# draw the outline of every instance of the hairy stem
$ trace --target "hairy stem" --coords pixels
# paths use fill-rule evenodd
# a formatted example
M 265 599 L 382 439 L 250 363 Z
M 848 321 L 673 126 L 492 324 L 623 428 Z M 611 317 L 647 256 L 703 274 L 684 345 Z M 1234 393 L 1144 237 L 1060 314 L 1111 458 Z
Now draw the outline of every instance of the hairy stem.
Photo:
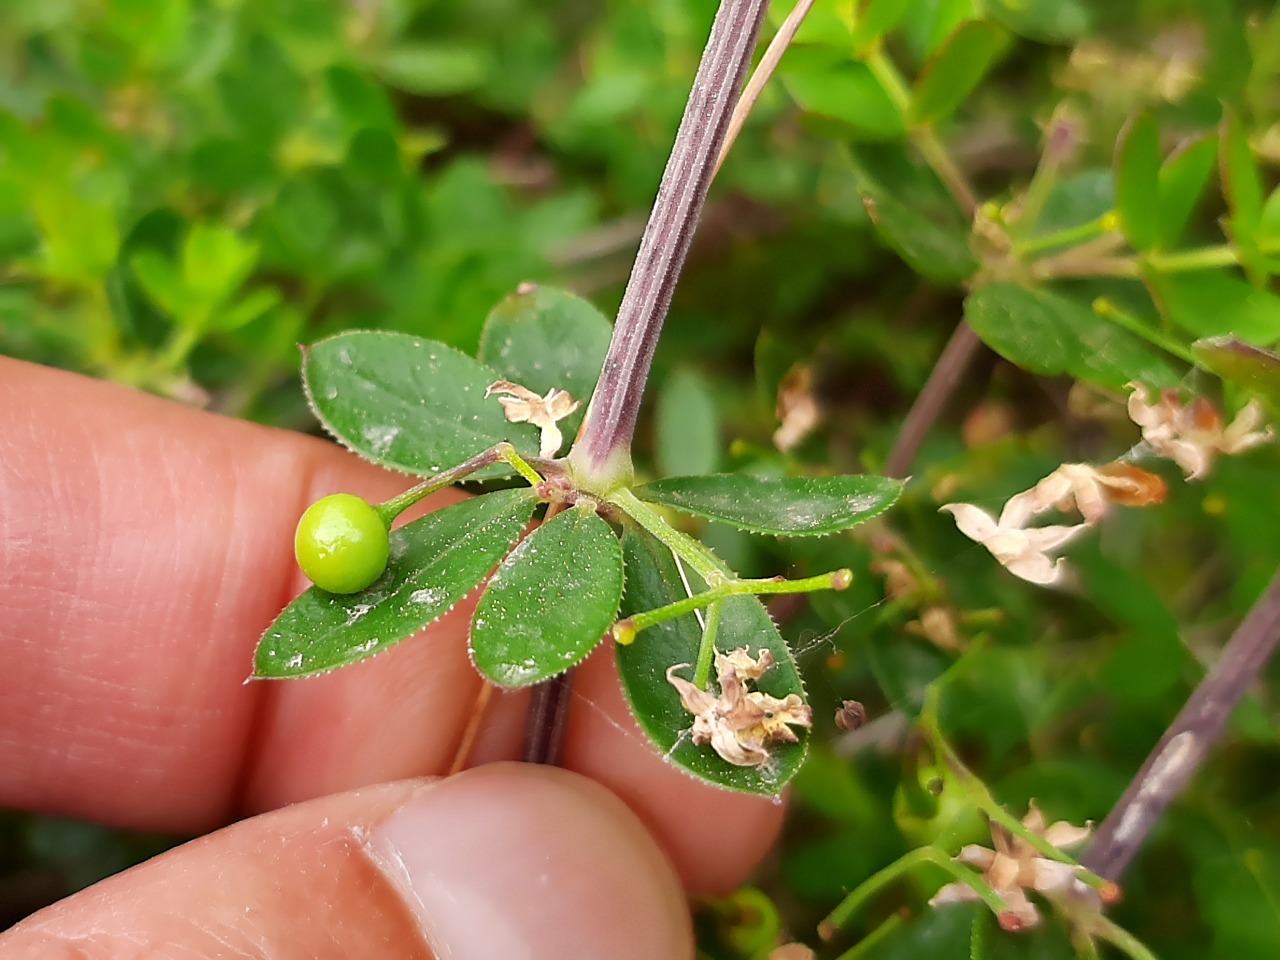
M 601 377 L 569 460 L 589 478 L 600 478 L 605 484 L 625 479 L 630 472 L 629 449 L 657 341 L 706 198 L 734 106 L 743 85 L 767 7 L 766 0 L 723 0 L 714 22 L 620 307 Z
M 1213 743 L 1221 736 L 1228 718 L 1250 684 L 1254 681 L 1280 641 L 1280 571 L 1276 572 L 1265 591 L 1239 626 L 1189 700 L 1157 744 L 1127 789 L 1103 822 L 1081 862 L 1092 871 L 1109 880 L 1116 880 L 1135 856 L 1155 823 L 1200 765 Z

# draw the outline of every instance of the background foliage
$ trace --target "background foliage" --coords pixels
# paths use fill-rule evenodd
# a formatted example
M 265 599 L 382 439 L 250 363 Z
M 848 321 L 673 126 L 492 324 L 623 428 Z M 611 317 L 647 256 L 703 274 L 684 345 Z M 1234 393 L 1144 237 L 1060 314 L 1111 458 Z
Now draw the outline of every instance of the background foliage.
M 903 741 L 925 685 L 964 655 L 943 696 L 943 726 L 966 760 L 1014 810 L 1034 796 L 1053 817 L 1102 818 L 1280 559 L 1276 449 L 1220 461 L 1205 483 L 1172 482 L 1164 506 L 1118 515 L 1072 557 L 1085 582 L 1079 594 L 1049 593 L 1009 577 L 935 509 L 956 498 L 994 507 L 1065 460 L 1114 459 L 1138 439 L 1116 399 L 1129 378 L 1220 393 L 1217 379 L 1189 362 L 1225 373 L 1228 407 L 1275 375 L 1268 366 L 1217 367 L 1192 340 L 1231 334 L 1262 348 L 1280 339 L 1280 305 L 1269 285 L 1280 263 L 1280 15 L 1267 3 L 1177 0 L 1109 4 L 1070 0 L 877 0 L 855 4 L 821 0 L 722 171 L 665 333 L 638 452 L 653 476 L 714 470 L 880 470 L 907 411 L 961 315 L 988 343 L 913 466 L 914 482 L 886 524 L 855 537 L 775 542 L 708 525 L 701 532 L 745 577 L 853 567 L 854 588 L 774 610 L 797 649 L 822 727 L 795 791 L 795 815 L 757 890 L 703 906 L 702 941 L 711 957 L 762 956 L 778 923 L 804 939 L 844 892 L 906 849 L 943 834 L 949 846 L 981 838 L 981 823 L 944 802 L 932 818 L 911 805 L 929 775 Z M 543 4 L 503 0 L 10 0 L 0 8 L 0 349 L 276 425 L 314 430 L 299 387 L 297 344 L 354 327 L 418 332 L 473 353 L 489 309 L 525 279 L 560 284 L 614 308 L 716 4 L 711 0 L 616 0 Z M 1274 957 L 1280 950 L 1280 789 L 1275 699 L 1263 684 L 1235 716 L 1230 736 L 1131 869 L 1118 917 L 1164 957 Z M 0 839 L 0 923 L 151 852 L 160 841 L 11 813 Z M 873 951 L 875 956 L 968 955 L 972 913 L 955 907 L 902 924 Z M 787 454 L 773 445 L 778 395 L 818 407 L 822 423 Z M 1068 956 L 1066 937 L 1050 924 L 1029 938 L 986 937 L 994 956 Z M 827 722 L 843 698 L 864 700 L 875 722 L 851 736 Z M 969 215 L 937 162 L 940 149 L 987 203 Z M 920 589 L 886 601 L 889 561 L 906 565 Z M 888 898 L 860 924 L 924 903 L 924 888 Z

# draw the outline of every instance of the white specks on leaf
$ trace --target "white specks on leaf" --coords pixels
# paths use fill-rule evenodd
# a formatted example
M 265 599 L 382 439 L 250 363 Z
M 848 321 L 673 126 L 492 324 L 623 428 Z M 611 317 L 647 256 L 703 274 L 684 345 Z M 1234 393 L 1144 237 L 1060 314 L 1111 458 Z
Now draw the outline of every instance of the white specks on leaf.
M 362 435 L 365 441 L 369 443 L 375 454 L 382 455 L 386 453 L 399 435 L 401 431 L 399 427 L 387 425 L 365 425 L 362 430 Z

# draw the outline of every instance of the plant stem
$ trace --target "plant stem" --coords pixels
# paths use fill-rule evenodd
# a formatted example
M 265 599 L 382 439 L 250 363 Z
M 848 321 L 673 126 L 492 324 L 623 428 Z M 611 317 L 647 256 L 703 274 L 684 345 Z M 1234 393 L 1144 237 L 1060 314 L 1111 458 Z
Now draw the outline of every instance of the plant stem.
M 1144 944 L 1126 930 L 1103 916 L 1095 921 L 1091 927 L 1091 931 L 1129 956 L 1133 960 L 1157 960 L 1155 954 Z
M 852 574 L 844 569 L 825 574 L 797 580 L 788 580 L 779 578 L 761 579 L 737 579 L 655 609 L 631 616 L 628 620 L 636 632 L 706 607 L 726 598 L 739 595 L 796 594 L 836 589 Z
M 920 447 L 933 424 L 941 414 L 982 343 L 967 322 L 962 319 L 944 348 L 925 385 L 908 412 L 885 465 L 885 475 L 894 478 L 905 477 Z
M 526 720 L 525 735 L 522 758 L 527 763 L 558 765 L 562 756 L 572 689 L 573 669 L 565 673 L 540 683 L 533 688 Z
M 713 176 L 718 173 L 751 111 L 787 49 L 816 0 L 799 0 L 767 47 L 733 111 L 726 136 L 717 159 Z
M 1021 243 L 1015 244 L 1015 252 L 1022 257 L 1038 254 L 1058 247 L 1079 244 L 1115 230 L 1118 222 L 1116 214 L 1112 211 L 1108 211 L 1095 219 L 1082 224 L 1039 236 L 1029 238 Z
M 399 514 L 431 494 L 460 481 L 482 469 L 500 461 L 508 463 L 533 486 L 543 482 L 543 477 L 537 473 L 529 463 L 517 453 L 510 443 L 502 442 L 461 464 L 422 482 L 381 504 L 376 509 L 388 527 Z
M 930 126 L 920 126 L 911 130 L 910 137 L 925 160 L 967 215 L 972 217 L 978 206 L 977 198 L 967 179 Z M 866 53 L 863 61 L 905 121 L 909 114 L 911 95 L 903 76 L 882 48 L 878 46 Z
M 1193 366 L 1197 366 L 1197 359 L 1189 348 L 1170 339 L 1160 332 L 1127 313 L 1106 298 L 1097 298 L 1092 305 L 1095 313 L 1163 350 Z
M 711 551 L 701 543 L 671 527 L 655 509 L 637 498 L 626 487 L 615 491 L 607 500 L 618 507 L 693 569 L 710 588 L 735 580 L 734 576 L 727 566 Z
M 714 660 L 715 644 L 723 611 L 723 602 L 713 602 L 707 612 L 692 682 L 700 690 L 706 690 Z
M 875 873 L 856 888 L 818 925 L 819 936 L 827 940 L 856 914 L 857 910 L 884 886 L 921 865 L 931 863 L 943 869 L 959 881 L 971 887 L 983 902 L 998 916 L 1008 909 L 1004 901 L 977 871 L 955 861 L 935 847 L 925 846 L 910 852 Z
M 723 0 L 719 7 L 619 310 L 612 340 L 580 433 L 568 459 L 589 481 L 609 486 L 626 480 L 630 474 L 630 447 L 656 344 L 710 186 L 718 157 L 749 66 L 767 6 L 766 0 Z
M 1097 874 L 1109 880 L 1117 880 L 1140 848 L 1152 827 L 1200 765 L 1213 743 L 1221 736 L 1227 720 L 1248 687 L 1254 681 L 1280 641 L 1280 571 L 1278 571 L 1159 742 L 1097 832 L 1081 862 Z

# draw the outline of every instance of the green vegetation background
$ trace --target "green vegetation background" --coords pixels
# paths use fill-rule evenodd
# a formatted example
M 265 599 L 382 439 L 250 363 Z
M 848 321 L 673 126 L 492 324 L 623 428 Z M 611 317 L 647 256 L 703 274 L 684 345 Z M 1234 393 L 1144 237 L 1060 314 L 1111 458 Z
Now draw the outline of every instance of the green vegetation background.
M 474 351 L 486 312 L 523 280 L 560 284 L 614 309 L 716 5 L 713 0 L 7 0 L 0 9 L 0 352 L 118 381 L 232 415 L 313 431 L 299 386 L 297 344 L 352 327 L 408 330 Z M 1274 450 L 1221 464 L 1206 484 L 1175 485 L 1162 508 L 1120 517 L 1078 553 L 1082 595 L 1053 594 L 1014 580 L 934 512 L 945 497 L 994 506 L 1065 460 L 1116 458 L 1137 439 L 1114 402 L 1109 416 L 1085 417 L 1067 379 L 1035 376 L 984 352 L 922 451 L 910 494 L 878 537 L 774 543 L 713 527 L 703 533 L 744 576 L 853 566 L 855 588 L 785 611 L 820 717 L 816 755 L 797 783 L 792 822 L 755 895 L 703 906 L 701 934 L 710 957 L 759 957 L 775 921 L 811 942 L 815 922 L 849 889 L 900 853 L 945 831 L 951 845 L 983 834 L 971 817 L 923 819 L 904 807 L 902 782 L 928 777 L 902 749 L 901 731 L 926 684 L 957 659 L 920 615 L 941 608 L 971 651 L 944 699 L 944 725 L 969 763 L 1015 811 L 1034 796 L 1053 817 L 1101 819 L 1280 559 L 1280 503 Z M 962 312 L 955 279 L 906 266 L 877 235 L 856 185 L 848 143 L 903 137 L 862 79 L 798 48 L 762 100 L 717 182 L 661 346 L 638 451 L 643 470 L 656 475 L 726 469 L 876 471 Z M 1274 63 L 1258 65 L 1247 31 L 1278 20 L 1270 4 L 1149 0 L 1132 3 L 984 3 L 1013 38 L 990 74 L 943 131 L 956 158 L 988 197 L 1023 189 L 1038 161 L 1044 124 L 1065 102 L 1079 119 L 1070 180 L 1052 199 L 1062 226 L 1110 207 L 1112 150 L 1125 119 L 1163 96 L 1161 119 L 1182 130 L 1214 126 L 1224 102 L 1251 95 L 1250 132 L 1271 180 L 1279 158 Z M 1132 868 L 1117 917 L 1168 959 L 1280 957 L 1280 756 L 1274 695 L 1263 685 L 1237 715 L 1229 737 Z M 0 927 L 168 842 L 13 812 L 0 817 Z M 979 13 L 969 0 L 912 0 L 888 45 L 912 76 L 954 24 Z M 924 911 L 878 947 L 876 956 L 968 956 L 971 910 Z M 820 427 L 788 455 L 773 446 L 776 395 L 808 383 L 824 414 Z M 989 937 L 997 957 L 1070 956 L 1065 935 L 1051 924 L 1030 938 Z M 931 593 L 912 604 L 884 603 L 883 561 L 909 559 Z M 828 719 L 843 698 L 864 700 L 882 738 L 843 738 Z M 1198 207 L 1191 231 L 1209 238 L 1225 202 L 1213 195 Z M 924 887 L 879 905 L 866 930 L 900 906 L 923 908 Z M 1158 91 L 1179 63 L 1192 73 L 1175 99 Z

